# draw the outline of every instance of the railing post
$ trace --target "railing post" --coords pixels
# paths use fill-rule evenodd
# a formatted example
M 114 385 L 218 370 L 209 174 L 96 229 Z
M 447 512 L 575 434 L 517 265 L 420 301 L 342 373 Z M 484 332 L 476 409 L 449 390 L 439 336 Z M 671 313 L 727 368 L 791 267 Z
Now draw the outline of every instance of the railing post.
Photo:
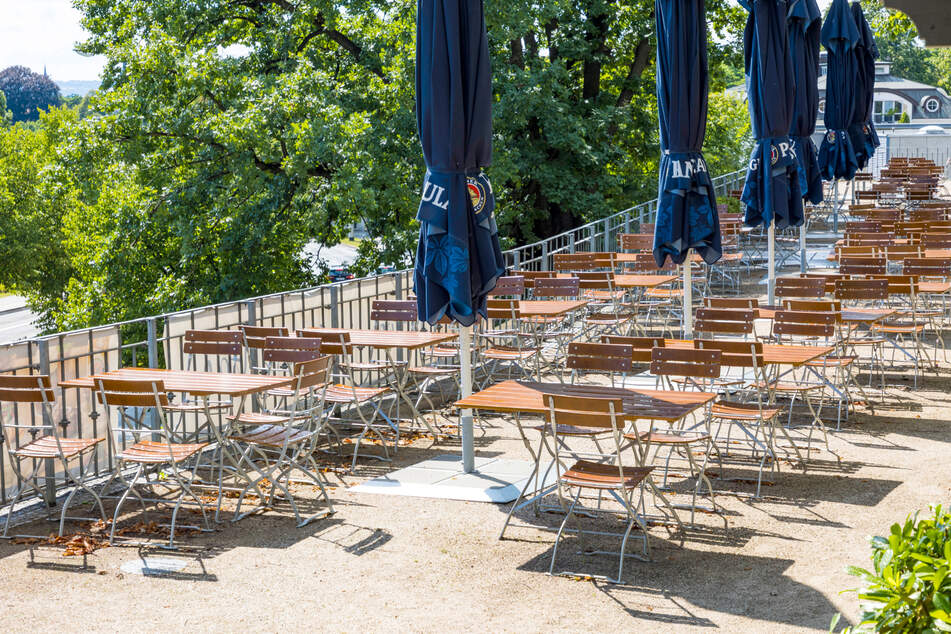
M 55 471 L 56 466 L 53 460 L 45 460 L 45 500 L 48 506 L 52 507 L 56 505 L 56 494 Z M 48 339 L 40 339 L 36 341 L 38 349 L 38 362 L 40 374 L 48 376 L 52 379 Z M 46 407 L 41 407 L 42 424 L 47 427 L 51 427 L 55 424 L 51 418 L 51 414 Z M 11 507 L 9 513 L 14 512 Z
M 520 267 L 520 250 L 516 248 L 511 252 L 512 256 L 513 270 L 518 270 Z
M 626 211 L 624 218 L 624 233 L 631 233 L 630 229 L 631 217 L 630 211 Z
M 255 326 L 257 325 L 256 308 L 256 302 L 253 300 L 249 300 L 245 301 L 246 311 L 245 325 Z M 250 372 L 253 368 L 258 366 L 259 362 L 257 349 L 253 348 L 248 348 L 248 360 L 251 367 L 246 370 Z
M 568 252 L 573 255 L 576 251 L 576 238 L 575 231 L 571 229 L 569 236 L 569 248 Z
M 550 270 L 549 260 L 548 245 L 548 241 L 544 240 L 542 243 L 542 253 L 540 265 L 540 269 L 538 270 L 546 271 Z
M 395 296 L 397 300 L 403 300 L 403 293 L 402 274 L 398 273 L 394 273 L 395 291 Z
M 149 368 L 158 368 L 157 331 L 157 318 L 151 317 L 146 320 L 147 332 L 147 362 Z M 154 429 L 159 426 L 158 412 L 153 408 L 148 414 L 148 423 L 149 427 Z M 152 437 L 152 441 L 161 441 L 161 437 L 156 433 Z
M 595 239 L 596 235 L 595 224 L 589 225 L 588 238 L 588 252 L 595 252 Z
M 339 328 L 339 286 L 336 284 L 330 286 L 330 292 L 331 328 Z
M 610 219 L 606 218 L 604 221 L 603 236 L 602 251 L 609 252 L 614 250 L 610 243 Z

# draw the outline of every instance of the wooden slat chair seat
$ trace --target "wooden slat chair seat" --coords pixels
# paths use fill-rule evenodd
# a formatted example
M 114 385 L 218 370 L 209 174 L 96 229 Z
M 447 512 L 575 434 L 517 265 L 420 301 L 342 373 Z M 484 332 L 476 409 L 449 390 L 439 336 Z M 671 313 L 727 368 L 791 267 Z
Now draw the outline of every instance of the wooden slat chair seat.
M 167 443 L 144 440 L 118 452 L 116 459 L 135 464 L 149 464 L 180 463 L 190 459 L 199 452 L 208 447 L 210 443 L 186 443 L 176 444 L 170 447 Z
M 647 559 L 650 555 L 646 518 L 640 513 L 644 505 L 645 486 L 650 487 L 658 503 L 669 508 L 669 503 L 654 490 L 650 477 L 653 467 L 642 465 L 626 465 L 621 461 L 626 452 L 623 447 L 624 420 L 616 414 L 623 412 L 621 399 L 590 398 L 571 396 L 552 395 L 547 397 L 546 421 L 552 430 L 555 464 L 567 464 L 564 470 L 558 469 L 558 485 L 556 489 L 562 508 L 568 510 L 560 526 L 552 553 L 549 574 L 554 574 L 559 549 L 567 524 L 577 525 L 578 533 L 593 532 L 578 523 L 581 517 L 617 517 L 618 507 L 599 503 L 595 506 L 584 505 L 581 495 L 584 490 L 610 491 L 612 499 L 620 505 L 624 523 L 624 531 L 608 532 L 600 521 L 594 532 L 602 536 L 613 535 L 619 538 L 617 576 L 604 578 L 611 583 L 621 583 L 625 558 L 631 556 L 625 552 L 628 539 L 636 525 L 640 530 L 633 534 L 642 541 L 641 555 Z M 581 457 L 567 444 L 571 437 L 558 434 L 559 429 L 586 428 L 603 432 L 612 439 L 609 448 L 599 449 L 589 457 Z M 562 574 L 574 575 L 578 573 L 558 572 Z
M 67 515 L 76 492 L 81 491 L 90 495 L 95 504 L 104 522 L 107 517 L 98 493 L 89 486 L 90 477 L 86 473 L 86 462 L 81 458 L 94 452 L 104 438 L 67 438 L 54 422 L 52 407 L 55 402 L 55 392 L 49 375 L 0 375 L 0 429 L 9 460 L 6 465 L 16 477 L 15 490 L 11 494 L 2 536 L 7 539 L 14 508 L 29 491 L 44 499 L 46 494 L 46 486 L 73 485 L 73 489 L 60 506 L 58 535 L 62 536 L 66 519 L 74 519 Z M 35 420 L 19 420 L 16 412 L 28 410 L 36 416 Z M 4 404 L 12 405 L 10 416 L 4 416 Z M 47 475 L 47 467 L 52 467 L 53 475 Z M 31 439 L 24 443 L 24 436 Z M 46 538 L 48 534 L 37 537 Z

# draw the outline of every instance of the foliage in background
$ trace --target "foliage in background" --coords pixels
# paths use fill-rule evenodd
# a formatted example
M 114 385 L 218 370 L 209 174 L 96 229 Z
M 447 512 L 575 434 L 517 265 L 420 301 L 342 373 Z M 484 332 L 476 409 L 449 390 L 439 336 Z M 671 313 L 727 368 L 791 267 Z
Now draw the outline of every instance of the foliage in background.
M 52 243 L 56 273 L 40 286 L 35 275 L 18 274 L 8 283 L 30 293 L 50 328 L 76 327 L 298 287 L 318 280 L 302 251 L 308 242 L 337 245 L 354 222 L 363 222 L 372 238 L 360 243 L 357 273 L 411 262 L 418 230 L 414 219 L 424 167 L 416 134 L 414 107 L 415 3 L 411 0 L 200 0 L 76 0 L 90 35 L 80 51 L 107 57 L 102 87 L 91 99 L 42 120 L 59 122 L 54 143 L 9 177 L 23 179 L 17 188 L 48 214 L 45 242 L 17 246 L 37 255 Z M 657 138 L 652 0 L 515 1 L 486 6 L 495 95 L 495 153 L 490 175 L 497 194 L 500 229 L 507 246 L 555 233 L 656 195 Z M 711 85 L 717 90 L 742 67 L 740 42 L 745 13 L 729 0 L 709 0 Z M 705 148 L 714 176 L 745 163 L 746 110 L 715 98 Z M 35 218 L 32 202 L 20 203 L 19 217 Z M 50 137 L 29 137 L 42 146 Z
M 38 120 L 40 110 L 46 110 L 61 103 L 59 87 L 49 77 L 34 72 L 23 66 L 12 66 L 0 71 L 0 89 L 4 94 L 14 122 Z
M 951 91 L 951 49 L 926 49 L 921 44 L 917 28 L 908 16 L 898 11 L 887 9 L 877 0 L 862 0 L 862 7 L 873 31 L 881 60 L 891 61 L 891 74 L 907 79 L 939 87 L 947 91 Z
M 860 625 L 852 631 L 870 631 L 890 633 L 919 632 L 951 632 L 951 533 L 951 515 L 940 506 L 932 507 L 933 516 L 919 520 L 917 514 L 908 517 L 903 524 L 893 524 L 888 537 L 871 537 L 873 567 L 871 571 L 857 567 L 849 567 L 849 573 L 862 579 L 867 586 L 858 592 L 858 598 L 866 605 Z

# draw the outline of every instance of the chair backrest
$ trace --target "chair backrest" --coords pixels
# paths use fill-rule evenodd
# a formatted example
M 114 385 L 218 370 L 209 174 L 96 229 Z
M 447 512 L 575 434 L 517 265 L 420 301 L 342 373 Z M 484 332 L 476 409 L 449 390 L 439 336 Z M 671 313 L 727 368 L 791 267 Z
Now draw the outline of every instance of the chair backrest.
M 850 256 L 840 258 L 839 263 L 839 272 L 843 274 L 854 275 L 874 275 L 887 273 L 887 262 L 885 257 L 854 257 Z
M 876 245 L 854 246 L 849 246 L 837 245 L 835 248 L 836 258 L 839 262 L 844 257 L 880 257 L 887 247 L 883 247 Z
M 417 304 L 415 300 L 374 300 L 371 305 L 370 319 L 376 322 L 409 323 L 414 323 L 418 321 Z
M 951 234 L 943 233 L 925 233 L 921 235 L 921 244 L 924 249 L 947 249 L 951 248 Z
M 489 292 L 489 296 L 496 297 L 506 297 L 519 298 L 524 294 L 525 288 L 524 277 L 515 275 L 499 277 L 495 287 Z
M 571 342 L 568 347 L 566 363 L 567 368 L 571 370 L 577 370 L 619 373 L 625 373 L 631 371 L 633 364 L 633 352 L 631 346 L 618 344 Z
M 350 333 L 344 330 L 324 329 L 308 329 L 297 331 L 298 337 L 313 338 L 319 339 L 321 343 L 320 347 L 320 351 L 326 354 L 347 356 L 351 354 L 353 349 Z
M 876 221 L 850 221 L 845 223 L 845 233 L 872 233 L 881 232 L 881 223 Z
M 866 301 L 883 300 L 888 298 L 888 282 L 885 280 L 871 279 L 842 279 L 834 281 L 834 297 L 839 300 Z
M 675 272 L 678 267 L 671 259 L 667 259 L 663 267 L 658 267 L 655 259 L 653 253 L 637 253 L 634 261 L 628 263 L 628 269 L 638 273 L 666 273 Z
M 241 355 L 244 334 L 238 330 L 186 330 L 184 338 L 183 352 L 187 354 L 216 355 L 226 355 L 230 356 Z
M 289 330 L 285 327 L 268 327 L 241 325 L 240 328 L 244 336 L 244 344 L 247 348 L 259 350 L 265 348 L 265 341 L 267 337 L 285 337 L 289 335 Z
M 951 259 L 945 258 L 911 258 L 903 260 L 903 267 L 902 271 L 904 275 L 947 278 L 951 277 Z
M 500 299 L 494 298 L 487 300 L 487 317 L 491 320 L 516 320 L 521 317 L 519 300 L 515 299 Z
M 916 258 L 922 256 L 922 247 L 918 244 L 912 244 L 908 245 L 891 245 L 885 248 L 885 259 L 890 262 L 899 261 L 903 261 L 909 258 Z
M 640 233 L 634 234 L 626 233 L 619 236 L 622 251 L 652 251 L 654 237 L 652 233 Z
M 576 275 L 579 281 L 579 288 L 586 290 L 613 290 L 614 286 L 614 276 L 613 272 L 578 272 Z
M 639 233 L 644 234 L 649 234 L 653 235 L 655 231 L 656 223 L 641 223 L 639 226 Z
M 652 353 L 650 372 L 656 376 L 671 376 L 707 379 L 714 379 L 719 378 L 721 369 L 721 354 L 719 350 L 707 350 L 692 348 L 665 348 L 653 348 Z
M 558 253 L 553 255 L 553 267 L 555 271 L 565 272 L 578 271 L 584 271 L 599 268 L 598 261 L 593 253 Z
M 782 310 L 776 312 L 773 322 L 773 334 L 779 338 L 783 336 L 791 337 L 828 338 L 834 337 L 836 333 L 836 327 L 839 319 L 834 312 L 821 312 Z
M 97 400 L 101 403 L 108 406 L 146 408 L 158 407 L 160 409 L 167 406 L 169 402 L 163 380 L 96 378 Z
M 623 413 L 623 401 L 618 398 L 597 398 L 548 394 L 546 398 L 546 421 L 556 429 L 560 426 L 581 427 L 618 430 L 623 427 L 623 420 L 619 415 Z M 560 443 L 555 443 L 556 449 Z
M 894 234 L 884 232 L 855 233 L 845 234 L 844 239 L 845 246 L 866 246 L 875 245 L 884 247 L 894 242 Z
M 321 356 L 322 339 L 314 337 L 267 337 L 265 347 L 262 354 L 264 362 L 273 364 L 280 363 L 299 363 L 313 360 Z
M 821 278 L 802 277 L 796 278 L 786 277 L 776 278 L 775 292 L 775 296 L 781 298 L 820 298 L 824 296 L 826 292 L 825 280 Z
M 329 355 L 323 355 L 307 361 L 295 363 L 293 369 L 293 374 L 296 378 L 296 387 L 298 392 L 309 390 L 312 388 L 325 386 L 330 382 L 331 378 L 332 357 Z
M 650 363 L 652 358 L 652 349 L 665 347 L 665 339 L 662 337 L 641 337 L 617 335 L 601 335 L 601 343 L 616 344 L 630 346 L 632 354 L 632 359 L 633 363 Z
M 555 277 L 557 275 L 556 271 L 529 271 L 519 270 L 512 272 L 512 275 L 516 275 L 522 277 L 524 286 L 528 289 L 533 288 L 538 279 L 551 278 Z
M 840 312 L 842 308 L 840 300 L 787 300 L 783 302 L 784 310 L 791 311 L 831 312 L 834 313 Z
M 52 403 L 56 399 L 49 375 L 24 375 L 18 376 L 0 375 L 0 402 L 15 403 Z
M 889 295 L 899 295 L 908 296 L 913 298 L 917 293 L 918 287 L 918 282 L 916 277 L 908 275 L 878 275 L 873 278 L 887 281 L 887 290 Z
M 705 306 L 709 308 L 730 309 L 747 309 L 755 311 L 759 308 L 759 302 L 757 298 L 745 297 L 704 297 Z
M 699 350 L 716 351 L 720 353 L 720 367 L 743 368 L 751 368 L 762 371 L 765 364 L 763 342 L 748 340 L 718 340 L 694 339 L 694 348 Z
M 576 277 L 569 277 L 565 278 L 541 278 L 535 281 L 533 296 L 537 298 L 575 298 L 579 295 L 580 289 L 580 280 Z
M 747 335 L 753 333 L 753 322 L 755 315 L 754 311 L 750 309 L 741 309 L 699 308 L 696 313 L 696 320 L 694 326 L 695 332 L 704 333 L 738 334 Z

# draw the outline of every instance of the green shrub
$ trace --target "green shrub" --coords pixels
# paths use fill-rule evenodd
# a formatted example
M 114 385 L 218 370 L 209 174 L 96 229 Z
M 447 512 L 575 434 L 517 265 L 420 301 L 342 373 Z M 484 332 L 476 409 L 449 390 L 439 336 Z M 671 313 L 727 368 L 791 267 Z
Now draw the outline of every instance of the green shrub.
M 951 522 L 951 515 L 943 510 L 941 506 L 934 506 L 933 516 L 919 521 L 917 513 L 907 518 L 904 525 L 894 524 L 888 537 L 871 537 L 873 572 L 850 565 L 848 572 L 866 581 L 866 589 L 858 591 L 858 598 L 864 602 L 862 620 L 854 631 L 871 631 L 891 633 L 906 632 L 951 632 Z
M 732 214 L 741 213 L 742 209 L 741 202 L 735 198 L 731 196 L 726 196 L 722 197 L 717 197 L 717 204 L 727 204 L 727 212 Z

